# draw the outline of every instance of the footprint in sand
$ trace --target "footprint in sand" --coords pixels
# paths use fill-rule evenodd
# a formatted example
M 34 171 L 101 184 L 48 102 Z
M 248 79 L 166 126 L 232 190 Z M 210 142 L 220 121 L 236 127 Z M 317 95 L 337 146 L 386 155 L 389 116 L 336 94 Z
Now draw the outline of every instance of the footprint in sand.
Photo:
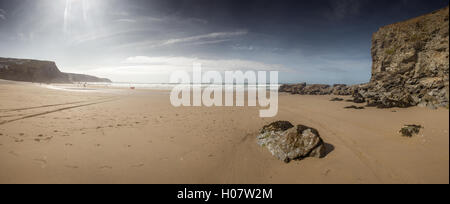
M 3 136 L 2 132 L 1 134 L 0 132 L 0 136 Z
M 323 174 L 324 176 L 328 176 L 328 175 L 331 171 L 331 169 L 328 169 L 324 171 Z
M 20 136 L 24 136 L 26 134 L 22 133 L 19 133 Z
M 18 154 L 13 151 L 9 151 L 11 152 L 7 152 L 10 154 L 17 157 L 20 155 Z
M 134 168 L 139 168 L 144 166 L 144 164 L 142 163 L 135 165 L 130 166 Z
M 24 140 L 22 139 L 15 139 L 15 142 L 18 143 L 24 142 Z
M 105 165 L 105 166 L 98 167 L 101 169 L 112 169 L 112 167 L 110 166 Z
M 65 146 L 72 146 L 74 145 L 70 143 L 66 143 Z
M 80 168 L 78 166 L 70 165 L 65 165 L 66 168 L 76 169 Z
M 38 162 L 41 166 L 41 168 L 45 168 L 47 164 L 47 158 L 45 157 L 41 159 L 34 159 L 34 161 Z

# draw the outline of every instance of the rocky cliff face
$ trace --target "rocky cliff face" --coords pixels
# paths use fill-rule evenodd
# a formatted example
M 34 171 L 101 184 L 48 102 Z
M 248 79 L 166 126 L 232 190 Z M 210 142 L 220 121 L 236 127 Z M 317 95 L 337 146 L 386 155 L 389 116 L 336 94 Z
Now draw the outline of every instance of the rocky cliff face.
M 291 85 L 284 85 L 280 87 L 280 92 L 289 92 L 293 94 L 316 95 L 324 95 L 328 94 L 343 95 L 353 95 L 355 101 L 359 103 L 367 102 L 367 106 L 375 106 L 381 108 L 420 106 L 434 108 L 441 106 L 448 107 L 449 103 L 449 8 L 447 7 L 438 11 L 403 22 L 398 23 L 380 28 L 373 36 L 372 43 L 372 55 L 373 61 L 371 82 L 364 84 L 351 86 L 339 85 L 332 86 L 299 84 Z
M 366 100 L 369 106 L 376 106 L 381 108 L 392 107 L 407 107 L 416 105 L 433 107 L 438 106 L 448 106 L 449 100 L 449 9 L 448 7 L 435 12 L 406 21 L 383 27 L 373 35 L 372 44 L 372 56 L 373 60 L 372 73 L 372 77 L 370 83 L 361 86 L 358 96 L 363 96 Z
M 58 68 L 54 62 L 23 59 L 0 58 L 0 79 L 29 82 L 44 83 L 62 83 L 85 82 L 112 82 L 108 79 L 103 79 L 91 76 L 85 75 L 66 73 L 61 72 Z

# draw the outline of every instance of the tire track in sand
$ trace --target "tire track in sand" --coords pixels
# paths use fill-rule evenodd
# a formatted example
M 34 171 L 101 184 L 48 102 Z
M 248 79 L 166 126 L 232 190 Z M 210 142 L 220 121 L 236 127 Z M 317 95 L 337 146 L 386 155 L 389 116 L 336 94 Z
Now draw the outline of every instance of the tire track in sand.
M 118 98 L 110 98 L 108 99 L 101 99 L 92 101 L 89 103 L 82 104 L 80 105 L 65 107 L 36 113 L 31 113 L 27 115 L 21 117 L 3 121 L 0 121 L 0 125 L 4 125 L 5 124 L 22 120 L 41 116 L 57 112 L 84 107 L 93 105 L 100 104 L 113 101 L 118 100 Z M 32 108 L 35 109 L 40 108 L 44 108 L 56 106 L 62 106 L 62 104 L 55 104 L 57 105 L 52 105 L 37 107 Z M 75 104 L 82 103 L 80 102 L 75 102 L 71 103 L 66 103 L 65 105 Z

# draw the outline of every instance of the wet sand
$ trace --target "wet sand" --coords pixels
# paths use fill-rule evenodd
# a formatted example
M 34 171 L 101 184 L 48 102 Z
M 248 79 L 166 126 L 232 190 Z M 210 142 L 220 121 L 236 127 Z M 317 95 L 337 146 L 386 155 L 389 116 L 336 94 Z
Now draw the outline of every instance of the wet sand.
M 447 109 L 430 110 L 425 108 L 385 109 L 367 108 L 363 110 L 343 109 L 351 102 L 334 102 L 328 101 L 335 96 L 296 96 L 280 93 L 278 117 L 273 118 L 259 118 L 259 107 L 186 107 L 176 108 L 171 106 L 168 91 L 105 89 L 89 86 L 87 91 L 75 86 L 71 89 L 51 89 L 47 86 L 24 83 L 14 83 L 1 81 L 0 89 L 0 183 L 449 183 L 449 113 Z M 328 145 L 328 155 L 321 159 L 311 158 L 286 164 L 277 160 L 266 149 L 256 145 L 256 136 L 260 127 L 276 120 L 288 120 L 295 124 L 302 124 L 316 128 Z M 414 138 L 403 138 L 398 132 L 402 126 L 407 124 L 417 124 L 426 127 Z

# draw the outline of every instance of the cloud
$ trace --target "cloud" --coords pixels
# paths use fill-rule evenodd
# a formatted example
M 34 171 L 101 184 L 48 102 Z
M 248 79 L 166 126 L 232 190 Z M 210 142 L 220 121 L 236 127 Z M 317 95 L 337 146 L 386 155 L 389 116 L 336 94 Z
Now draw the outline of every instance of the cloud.
M 1 9 L 0 10 L 0 20 L 4 20 L 8 19 L 6 18 L 6 14 L 7 14 L 5 10 Z
M 81 67 L 75 67 L 69 68 L 65 71 L 78 73 L 78 70 L 86 70 L 82 73 L 103 77 L 105 77 L 117 82 L 128 82 L 151 83 L 168 83 L 169 81 L 170 74 L 175 71 L 184 71 L 191 72 L 192 70 L 193 63 L 202 63 L 202 71 L 217 71 L 221 72 L 228 71 L 235 71 L 239 70 L 244 71 L 282 71 L 289 70 L 281 65 L 273 64 L 269 64 L 261 62 L 237 59 L 205 59 L 185 57 L 159 56 L 161 57 L 137 56 L 125 58 L 119 65 L 103 66 Z
M 358 15 L 360 12 L 362 5 L 365 2 L 362 0 L 333 0 L 331 1 L 331 5 L 333 16 L 333 17 L 339 19 L 343 19 L 349 16 Z
M 183 43 L 196 42 L 200 41 L 207 42 L 212 40 L 223 39 L 227 39 L 238 36 L 246 35 L 249 32 L 245 31 L 237 31 L 235 32 L 219 32 L 202 35 L 188 37 L 182 38 L 170 39 L 161 44 L 163 45 L 163 46 Z
M 183 57 L 159 57 L 137 56 L 134 57 L 130 57 L 121 62 L 123 64 L 129 66 L 144 66 L 149 70 L 170 71 L 185 70 L 187 71 L 192 70 L 193 63 L 201 63 L 204 70 L 223 71 L 234 70 L 240 70 L 244 71 L 248 70 L 259 71 L 285 71 L 289 70 L 281 65 L 273 64 L 269 64 L 255 61 L 236 59 L 206 59 Z
M 145 41 L 133 42 L 120 45 L 115 47 L 115 49 L 121 49 L 130 47 L 153 48 L 157 48 L 161 47 L 172 46 L 180 44 L 185 45 L 195 45 L 216 44 L 221 43 L 233 40 L 234 37 L 243 36 L 249 33 L 246 31 L 237 31 L 233 32 L 218 32 L 201 35 L 187 37 L 181 38 L 175 38 L 166 40 L 158 41 L 151 40 Z
M 116 22 L 122 22 L 129 23 L 133 23 L 138 22 L 134 19 L 117 19 Z

